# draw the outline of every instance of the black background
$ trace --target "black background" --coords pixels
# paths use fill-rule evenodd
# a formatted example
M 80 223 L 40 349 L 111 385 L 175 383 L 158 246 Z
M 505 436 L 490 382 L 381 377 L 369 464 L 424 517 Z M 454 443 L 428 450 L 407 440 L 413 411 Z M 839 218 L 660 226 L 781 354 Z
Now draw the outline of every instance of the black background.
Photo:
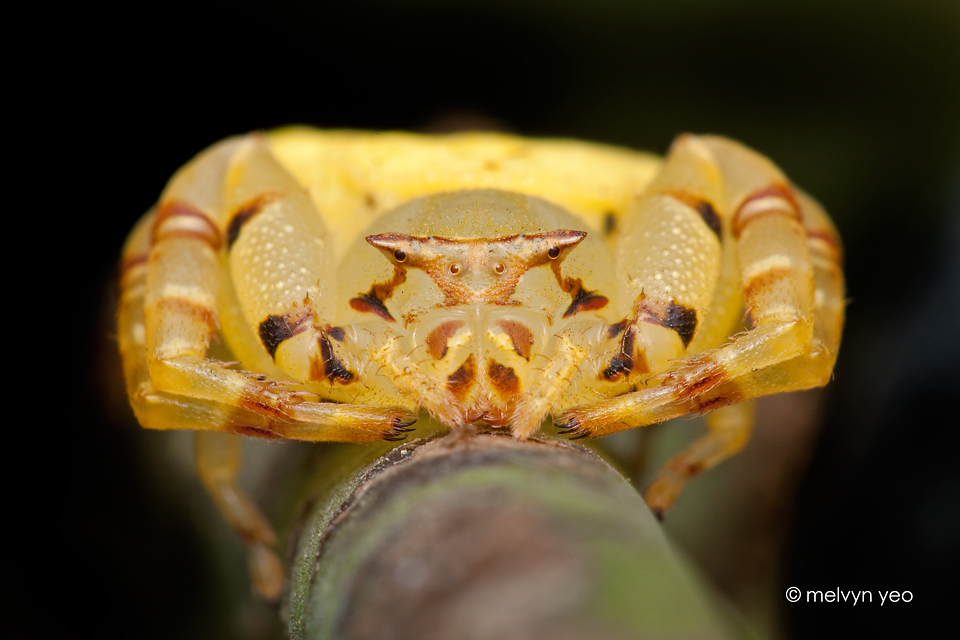
M 397 2 L 363 0 L 346 7 L 319 2 L 143 4 L 108 11 L 86 7 L 55 9 L 24 26 L 37 36 L 11 59 L 17 81 L 6 99 L 26 108 L 15 130 L 27 134 L 20 174 L 40 178 L 40 189 L 29 189 L 27 252 L 55 269 L 15 271 L 17 283 L 39 282 L 28 313 L 14 311 L 16 349 L 28 347 L 25 389 L 39 391 L 36 413 L 7 446 L 32 466 L 9 490 L 42 514 L 17 534 L 42 544 L 14 554 L 14 566 L 42 582 L 16 581 L 27 605 L 12 610 L 13 637 L 54 637 L 68 630 L 89 630 L 99 637 L 230 637 L 209 612 L 225 610 L 195 569 L 206 562 L 189 520 L 176 514 L 141 463 L 143 449 L 160 441 L 141 434 L 116 396 L 112 330 L 104 316 L 114 264 L 127 229 L 155 200 L 167 178 L 196 152 L 226 135 L 298 122 L 322 127 L 425 130 L 452 122 L 497 127 L 525 135 L 573 137 L 662 152 L 680 131 L 729 135 L 768 155 L 833 214 L 844 239 L 850 303 L 845 340 L 827 400 L 822 436 L 798 495 L 781 587 L 911 590 L 915 601 L 897 606 L 783 605 L 785 638 L 921 633 L 955 606 L 960 530 L 957 418 L 960 280 L 960 4 L 947 0 L 767 2 L 740 0 L 549 2 Z M 12 192 L 28 190 L 12 179 Z

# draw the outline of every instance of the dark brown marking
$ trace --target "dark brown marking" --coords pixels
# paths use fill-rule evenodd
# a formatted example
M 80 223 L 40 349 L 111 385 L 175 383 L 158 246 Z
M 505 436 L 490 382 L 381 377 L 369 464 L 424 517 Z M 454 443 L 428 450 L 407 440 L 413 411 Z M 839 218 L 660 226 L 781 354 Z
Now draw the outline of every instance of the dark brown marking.
M 642 321 L 660 325 L 675 331 L 681 339 L 685 347 L 689 345 L 696 332 L 698 321 L 696 310 L 679 304 L 672 300 L 668 302 L 656 301 L 641 295 L 638 307 L 638 319 Z
M 357 311 L 373 313 L 390 322 L 396 321 L 389 312 L 381 300 L 371 293 L 363 294 L 355 298 L 351 299 L 349 303 L 350 307 Z
M 720 217 L 710 202 L 704 200 L 698 202 L 694 205 L 694 209 L 698 212 L 706 224 L 718 238 L 722 238 L 722 226 Z
M 345 384 L 351 382 L 355 377 L 353 373 L 347 369 L 333 351 L 332 346 L 325 332 L 320 332 L 318 340 L 321 352 L 321 357 L 323 374 L 331 383 L 338 382 Z M 316 374 L 315 368 L 311 365 L 311 376 Z
M 612 358 L 610 364 L 602 373 L 602 377 L 608 381 L 614 381 L 620 379 L 622 375 L 628 375 L 632 373 L 646 373 L 650 371 L 644 353 L 636 353 L 635 348 L 636 326 L 631 326 L 624 333 L 621 343 L 620 352 Z
M 448 342 L 465 323 L 460 320 L 452 320 L 444 323 L 438 326 L 427 335 L 426 342 L 428 352 L 436 361 L 441 359 L 448 353 Z
M 487 373 L 491 383 L 503 396 L 514 396 L 520 393 L 520 382 L 513 369 L 505 366 L 491 359 L 488 361 L 488 368 Z
M 447 382 L 447 387 L 454 395 L 458 400 L 462 401 L 466 396 L 475 381 L 476 371 L 476 365 L 472 353 L 457 370 L 448 377 Z
M 562 317 L 567 318 L 581 311 L 597 310 L 606 306 L 609 301 L 606 297 L 585 289 L 577 278 L 572 301 L 570 305 L 564 313 Z
M 814 243 L 811 248 L 819 244 L 828 246 L 829 251 L 828 256 L 833 260 L 839 264 L 843 262 L 843 254 L 842 247 L 836 235 L 826 229 L 814 230 L 807 229 L 806 232 L 808 242 L 813 239 Z M 820 251 L 821 254 L 825 252 Z
M 729 380 L 729 376 L 723 366 L 706 356 L 701 356 L 696 367 L 696 373 L 700 375 L 696 379 L 688 380 L 685 384 L 678 387 L 676 393 L 677 397 L 683 399 L 696 397 L 706 393 L 715 387 Z M 718 408 L 723 405 L 719 405 L 711 408 Z M 691 379 L 692 376 L 685 376 Z
M 613 211 L 609 211 L 605 213 L 604 219 L 603 234 L 608 236 L 612 234 L 616 231 L 617 223 L 617 216 Z
M 138 266 L 147 264 L 148 258 L 148 254 L 144 253 L 128 257 L 122 260 L 120 267 L 120 277 L 122 278 L 126 272 Z
M 754 192 L 744 199 L 738 208 L 733 218 L 732 229 L 734 237 L 738 239 L 747 224 L 756 219 L 770 215 L 779 215 L 792 218 L 802 224 L 802 219 L 798 202 L 791 188 L 784 184 L 775 184 Z M 772 208 L 766 211 L 754 214 L 744 220 L 741 215 L 746 206 L 751 202 L 767 197 L 777 197 L 783 199 L 790 205 L 791 209 L 787 210 L 778 208 Z
M 691 413 L 697 413 L 702 414 L 716 409 L 743 401 L 744 398 L 742 394 L 734 390 L 735 391 L 729 391 L 706 400 L 697 400 L 695 406 L 691 409 Z M 725 386 L 724 391 L 727 391 Z M 733 385 L 727 385 L 728 387 Z
M 625 319 L 617 323 L 609 326 L 607 331 L 607 335 L 609 339 L 613 339 L 622 332 L 629 325 L 629 321 Z
M 246 385 L 239 399 L 239 406 L 242 408 L 260 415 L 268 416 L 276 420 L 281 421 L 286 420 L 286 416 L 281 408 L 271 405 L 266 401 L 261 399 L 264 390 L 262 381 L 252 381 Z
M 158 305 L 160 309 L 167 310 L 182 316 L 187 316 L 196 322 L 206 326 L 209 333 L 212 334 L 218 329 L 218 322 L 216 314 L 214 310 L 206 306 L 178 297 L 173 296 L 163 298 L 159 301 Z
M 683 469 L 682 474 L 688 478 L 692 478 L 702 473 L 706 469 L 705 465 L 701 462 L 694 462 L 690 461 L 685 464 Z
M 281 315 L 269 315 L 258 325 L 258 333 L 261 342 L 271 357 L 275 358 L 276 351 L 282 343 L 312 326 L 314 314 L 309 306 L 305 304 L 303 308 L 297 308 L 289 313 Z
M 244 203 L 233 213 L 227 226 L 226 236 L 227 242 L 227 248 L 230 249 L 238 238 L 242 227 L 254 217 L 261 212 L 264 206 L 278 198 L 278 194 L 271 192 L 266 192 L 259 195 Z
M 406 281 L 406 269 L 395 263 L 394 275 L 389 282 L 374 284 L 370 291 L 353 298 L 349 302 L 350 307 L 357 311 L 374 313 L 390 323 L 395 321 L 383 302 L 389 298 L 397 287 Z
M 453 239 L 436 236 L 414 236 L 396 233 L 373 235 L 366 237 L 367 242 L 378 249 L 397 269 L 419 269 L 430 277 L 445 295 L 444 307 L 470 303 L 485 303 L 503 305 L 513 305 L 518 303 L 510 299 L 520 278 L 531 268 L 550 263 L 555 273 L 559 274 L 559 264 L 563 262 L 567 253 L 584 239 L 586 232 L 561 229 L 547 233 L 519 234 L 490 239 Z M 397 250 L 402 252 L 404 259 L 402 266 L 397 263 Z M 387 285 L 382 285 L 385 295 L 389 293 Z M 473 274 L 473 278 L 463 278 L 464 274 Z M 382 301 L 386 299 L 383 294 L 377 298 Z
M 225 431 L 241 435 L 266 439 L 277 439 L 281 437 L 280 435 L 268 429 L 237 424 L 238 425 L 229 425 L 225 427 Z
M 173 237 L 180 237 L 198 239 L 209 245 L 214 251 L 219 250 L 222 243 L 220 231 L 214 223 L 202 212 L 186 203 L 174 200 L 165 202 L 160 205 L 153 223 L 151 234 L 151 241 L 153 245 L 161 240 Z M 170 221 L 179 217 L 184 217 L 201 221 L 203 229 L 177 227 L 176 223 Z
M 705 199 L 685 190 L 676 189 L 666 192 L 671 196 L 679 201 L 695 210 L 701 217 L 704 222 L 720 240 L 722 237 L 722 222 L 720 217 L 712 203 Z
M 744 289 L 744 295 L 745 299 L 749 300 L 753 299 L 760 290 L 766 288 L 783 279 L 791 276 L 795 271 L 789 267 L 777 267 L 768 270 L 753 277 L 747 284 Z
M 133 282 L 145 281 L 147 273 L 145 269 L 141 270 L 140 267 L 146 267 L 148 260 L 148 254 L 140 254 L 124 258 L 118 268 L 115 277 L 115 281 L 118 291 L 118 296 L 122 294 L 123 290 L 131 286 Z
M 339 342 L 343 342 L 345 338 L 345 333 L 343 327 L 335 327 L 329 326 L 323 331 L 331 338 Z
M 527 360 L 530 358 L 533 342 L 533 337 L 531 332 L 526 326 L 519 322 L 514 320 L 502 320 L 497 321 L 496 325 L 504 331 L 510 339 L 516 353 Z

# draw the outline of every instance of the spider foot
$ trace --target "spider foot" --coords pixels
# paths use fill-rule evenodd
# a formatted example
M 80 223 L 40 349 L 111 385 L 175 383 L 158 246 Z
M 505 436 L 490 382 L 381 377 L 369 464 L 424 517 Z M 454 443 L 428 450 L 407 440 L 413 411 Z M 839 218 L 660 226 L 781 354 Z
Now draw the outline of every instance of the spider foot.
M 416 430 L 410 426 L 416 422 L 416 416 L 410 416 L 408 417 L 398 417 L 393 420 L 393 424 L 384 434 L 382 439 L 386 441 L 396 442 L 405 440 L 408 433 Z
M 586 438 L 593 435 L 589 429 L 584 427 L 581 421 L 578 417 L 565 414 L 561 420 L 555 422 L 555 427 L 560 435 L 570 440 L 576 440 Z

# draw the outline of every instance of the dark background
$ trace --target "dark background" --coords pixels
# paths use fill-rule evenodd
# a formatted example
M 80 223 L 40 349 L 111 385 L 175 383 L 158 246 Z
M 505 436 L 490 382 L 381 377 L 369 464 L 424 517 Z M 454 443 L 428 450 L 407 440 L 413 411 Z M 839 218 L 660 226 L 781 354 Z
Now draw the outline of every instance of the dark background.
M 777 570 L 773 628 L 786 639 L 917 634 L 955 607 L 960 529 L 960 480 L 954 400 L 960 391 L 960 47 L 960 3 L 948 0 L 762 2 L 749 0 L 617 1 L 462 2 L 361 0 L 347 8 L 318 2 L 144 4 L 104 13 L 84 7 L 41 17 L 53 25 L 16 59 L 20 69 L 34 69 L 24 103 L 43 106 L 25 116 L 43 190 L 32 194 L 56 210 L 40 230 L 56 241 L 38 248 L 66 278 L 46 288 L 18 334 L 32 347 L 31 381 L 61 381 L 36 401 L 46 455 L 37 452 L 38 437 L 8 448 L 35 459 L 33 479 L 11 489 L 43 514 L 36 527 L 55 534 L 36 554 L 16 554 L 14 565 L 43 580 L 22 588 L 28 604 L 12 611 L 13 637 L 53 637 L 85 628 L 99 637 L 239 637 L 222 620 L 241 616 L 236 628 L 257 629 L 220 597 L 190 511 L 181 511 L 151 452 L 167 434 L 141 433 L 119 396 L 108 305 L 112 271 L 125 234 L 175 170 L 201 149 L 227 135 L 299 122 L 323 127 L 422 130 L 461 126 L 495 127 L 525 135 L 575 137 L 663 153 L 678 132 L 711 132 L 737 139 L 769 156 L 831 212 L 844 238 L 849 294 L 848 323 L 834 381 L 822 397 L 822 431 L 795 495 L 785 496 L 786 537 Z M 803 589 L 911 590 L 910 604 L 787 604 L 781 593 L 790 585 Z M 38 355 L 31 340 L 38 325 L 51 352 Z M 172 482 L 176 492 L 199 493 L 197 486 Z

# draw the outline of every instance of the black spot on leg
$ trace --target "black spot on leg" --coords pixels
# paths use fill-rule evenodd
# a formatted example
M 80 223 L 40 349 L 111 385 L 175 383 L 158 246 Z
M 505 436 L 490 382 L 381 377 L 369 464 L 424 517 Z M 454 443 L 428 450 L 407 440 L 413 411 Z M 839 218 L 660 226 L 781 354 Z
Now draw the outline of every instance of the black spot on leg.
M 648 367 L 645 356 L 641 353 L 638 360 L 635 350 L 636 326 L 631 326 L 624 332 L 619 353 L 612 358 L 610 364 L 602 373 L 602 377 L 608 381 L 619 379 L 622 374 L 630 374 L 631 372 L 644 373 L 648 372 Z
M 676 332 L 682 340 L 685 347 L 689 345 L 695 334 L 698 324 L 696 310 L 679 304 L 672 300 L 666 302 L 641 296 L 638 307 L 638 319 L 642 321 L 660 325 Z
M 712 204 L 712 203 L 688 191 L 678 189 L 667 192 L 674 198 L 693 209 L 700 215 L 704 222 L 719 239 L 722 239 L 722 220 Z
M 626 319 L 621 321 L 608 327 L 607 334 L 609 339 L 613 339 L 625 330 L 629 323 Z
M 312 309 L 305 305 L 302 308 L 298 308 L 286 314 L 280 315 L 269 315 L 258 325 L 258 332 L 261 342 L 271 358 L 275 358 L 276 351 L 283 342 L 307 329 L 311 324 L 314 315 Z
M 694 309 L 682 306 L 671 300 L 668 306 L 666 313 L 663 319 L 665 326 L 676 331 L 681 338 L 685 346 L 688 346 L 694 335 L 697 327 L 698 321 L 697 315 Z
M 323 371 L 323 375 L 331 382 L 337 382 L 346 383 L 354 380 L 354 374 L 346 368 L 333 351 L 332 346 L 326 333 L 320 332 L 319 341 Z
M 228 250 L 231 248 L 238 238 L 242 227 L 254 217 L 261 212 L 265 205 L 279 197 L 273 193 L 263 193 L 242 204 L 234 213 L 231 217 L 226 230 L 226 242 Z
M 692 204 L 693 208 L 698 212 L 708 227 L 715 233 L 718 238 L 722 238 L 722 225 L 720 217 L 710 202 L 703 200 L 699 200 Z
M 616 231 L 617 221 L 617 217 L 613 211 L 607 211 L 604 217 L 603 234 L 609 236 Z

